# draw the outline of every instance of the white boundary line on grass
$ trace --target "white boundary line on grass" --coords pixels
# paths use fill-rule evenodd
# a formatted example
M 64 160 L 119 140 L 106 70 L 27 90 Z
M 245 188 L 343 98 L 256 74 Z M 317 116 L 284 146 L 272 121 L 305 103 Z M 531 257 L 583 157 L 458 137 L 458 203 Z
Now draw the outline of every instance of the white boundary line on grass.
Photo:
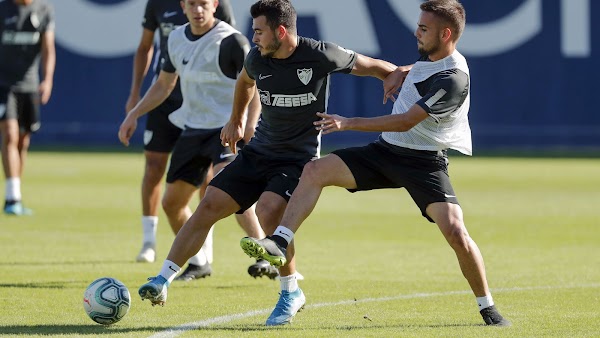
M 169 338 L 176 337 L 185 332 L 204 327 L 208 327 L 215 324 L 222 324 L 236 320 L 270 313 L 273 309 L 264 309 L 262 310 L 256 310 L 243 313 L 222 316 L 210 318 L 203 320 L 179 325 L 150 336 L 152 338 Z M 472 290 L 465 290 L 461 291 L 454 291 L 430 293 L 419 293 L 377 298 L 368 298 L 357 300 L 348 300 L 336 302 L 324 303 L 319 303 L 306 306 L 306 309 L 311 309 L 332 306 L 346 305 L 359 303 L 376 302 L 390 301 L 406 299 L 425 298 L 441 296 L 446 296 L 462 294 L 471 294 Z M 492 289 L 495 293 L 502 292 L 527 291 L 534 290 L 574 289 L 579 288 L 600 288 L 600 283 L 593 283 L 591 284 L 556 286 L 543 286 L 521 287 Z

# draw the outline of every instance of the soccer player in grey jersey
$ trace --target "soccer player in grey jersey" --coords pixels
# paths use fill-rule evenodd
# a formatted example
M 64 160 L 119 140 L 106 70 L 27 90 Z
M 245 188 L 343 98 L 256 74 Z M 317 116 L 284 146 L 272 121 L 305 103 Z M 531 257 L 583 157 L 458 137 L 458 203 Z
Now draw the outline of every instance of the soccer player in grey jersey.
M 404 81 L 391 115 L 371 118 L 346 118 L 321 112 L 317 114 L 319 119 L 314 122 L 316 129 L 324 134 L 347 130 L 383 132 L 379 140 L 366 146 L 338 150 L 305 166 L 300 181 L 289 202 L 279 227 L 266 239 L 244 238 L 241 243 L 244 251 L 254 257 L 263 257 L 275 265 L 284 264 L 290 257 L 290 247 L 295 233 L 314 208 L 324 186 L 343 186 L 351 192 L 387 188 L 406 188 L 426 219 L 436 223 L 458 258 L 460 267 L 473 292 L 485 323 L 489 325 L 507 326 L 511 323 L 503 318 L 495 307 L 487 282 L 483 259 L 479 249 L 468 233 L 463 220 L 463 213 L 449 179 L 447 149 L 454 149 L 471 156 L 471 134 L 468 121 L 469 99 L 469 70 L 465 59 L 456 49 L 456 44 L 465 26 L 465 10 L 457 0 L 431 0 L 421 4 L 421 14 L 415 34 L 419 51 L 423 56 L 412 68 Z M 398 88 L 401 71 L 386 79 L 386 88 Z
M 2 163 L 6 181 L 6 189 L 4 213 L 17 216 L 32 214 L 31 210 L 22 206 L 21 177 L 23 173 L 31 136 L 35 132 L 40 129 L 40 104 L 46 104 L 51 96 L 55 66 L 54 17 L 53 7 L 45 0 L 0 0 L 0 124 Z
M 214 223 L 234 213 L 243 211 L 257 202 L 256 210 L 261 224 L 266 232 L 272 232 L 278 224 L 305 164 L 319 156 L 320 134 L 312 124 L 318 119 L 316 112 L 326 111 L 326 107 L 330 74 L 335 72 L 348 73 L 360 76 L 371 76 L 383 80 L 398 67 L 388 62 L 370 58 L 330 43 L 299 37 L 296 31 L 296 12 L 289 0 L 260 0 L 252 5 L 250 11 L 253 18 L 254 42 L 257 46 L 251 50 L 245 61 L 243 69 L 236 83 L 233 109 L 230 119 L 221 132 L 222 145 L 229 145 L 233 152 L 237 152 L 236 143 L 243 138 L 247 116 L 246 108 L 258 89 L 262 106 L 262 114 L 253 139 L 239 153 L 235 160 L 219 173 L 211 182 L 202 201 L 192 216 L 180 230 L 159 275 L 139 288 L 140 295 L 159 305 L 166 301 L 168 281 L 174 274 L 169 268 L 179 266 L 201 246 Z M 280 299 L 267 320 L 266 325 L 279 325 L 288 323 L 305 302 L 305 296 L 299 287 L 295 274 L 295 264 L 291 255 L 288 264 L 280 268 Z

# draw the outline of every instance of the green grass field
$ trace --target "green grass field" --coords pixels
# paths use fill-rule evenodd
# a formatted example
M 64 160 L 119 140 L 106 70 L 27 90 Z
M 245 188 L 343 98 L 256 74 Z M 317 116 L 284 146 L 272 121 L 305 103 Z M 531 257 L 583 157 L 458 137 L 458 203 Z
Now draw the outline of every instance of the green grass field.
M 215 259 L 211 278 L 171 286 L 167 304 L 161 308 L 139 300 L 137 290 L 147 277 L 157 274 L 174 238 L 162 213 L 160 217 L 157 263 L 141 264 L 133 262 L 141 243 L 139 190 L 143 163 L 142 154 L 33 152 L 30 156 L 23 186 L 26 204 L 36 212 L 32 217 L 17 218 L 0 215 L 0 335 L 88 337 L 98 335 L 129 337 L 217 336 L 228 337 L 349 337 L 599 337 L 600 329 L 600 159 L 552 159 L 451 157 L 450 174 L 465 213 L 466 225 L 485 257 L 489 282 L 498 308 L 514 325 L 509 328 L 484 327 L 473 297 L 459 269 L 455 256 L 435 226 L 424 220 L 404 189 L 350 194 L 339 188 L 327 188 L 315 210 L 296 236 L 299 270 L 307 279 L 300 283 L 307 297 L 307 308 L 297 315 L 292 325 L 274 329 L 262 326 L 278 297 L 279 282 L 248 277 L 245 269 L 253 261 L 244 255 L 237 242 L 244 235 L 231 217 L 219 222 L 215 231 Z M 83 291 L 92 280 L 109 275 L 126 283 L 133 297 L 129 314 L 120 322 L 108 328 L 91 322 L 82 307 Z

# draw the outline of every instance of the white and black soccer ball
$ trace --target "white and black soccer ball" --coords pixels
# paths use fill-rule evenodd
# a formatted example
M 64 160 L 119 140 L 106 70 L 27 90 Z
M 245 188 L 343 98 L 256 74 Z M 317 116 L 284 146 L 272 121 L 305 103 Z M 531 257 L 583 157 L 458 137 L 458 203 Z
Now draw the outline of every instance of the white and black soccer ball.
M 129 291 L 125 285 L 117 279 L 108 277 L 104 277 L 96 280 L 91 283 L 84 292 L 83 305 L 86 312 L 91 319 L 100 324 L 106 325 L 110 325 L 119 321 L 128 313 L 130 306 L 130 295 Z

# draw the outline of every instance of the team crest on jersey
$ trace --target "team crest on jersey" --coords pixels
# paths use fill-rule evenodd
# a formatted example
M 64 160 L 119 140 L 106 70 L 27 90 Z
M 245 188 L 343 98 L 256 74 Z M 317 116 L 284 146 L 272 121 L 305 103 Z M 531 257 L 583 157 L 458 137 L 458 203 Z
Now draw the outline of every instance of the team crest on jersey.
M 36 122 L 32 124 L 31 124 L 30 128 L 31 132 L 37 132 L 40 128 L 41 126 L 41 122 Z
M 144 145 L 148 145 L 152 139 L 153 135 L 153 131 L 149 130 L 145 130 L 144 132 L 143 139 Z
M 267 105 L 271 105 L 270 92 L 268 91 L 260 90 L 259 88 L 260 102 L 263 104 Z
M 306 85 L 309 83 L 312 78 L 313 72 L 312 68 L 308 69 L 297 69 L 297 74 L 300 81 L 305 85 Z
M 30 19 L 31 23 L 34 28 L 38 28 L 40 24 L 40 22 L 36 14 L 34 13 L 30 15 Z

